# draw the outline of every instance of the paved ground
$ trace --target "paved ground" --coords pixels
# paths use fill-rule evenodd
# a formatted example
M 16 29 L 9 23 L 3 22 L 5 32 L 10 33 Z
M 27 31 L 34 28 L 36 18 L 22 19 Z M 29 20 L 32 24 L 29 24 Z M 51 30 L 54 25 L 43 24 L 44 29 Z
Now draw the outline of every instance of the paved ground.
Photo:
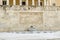
M 55 32 L 49 33 L 50 32 L 44 33 L 45 32 L 35 33 L 21 33 L 23 32 L 15 33 L 16 32 L 12 33 L 5 33 L 7 32 L 0 33 L 0 40 L 59 40 L 60 36 L 60 30 L 59 32 Z

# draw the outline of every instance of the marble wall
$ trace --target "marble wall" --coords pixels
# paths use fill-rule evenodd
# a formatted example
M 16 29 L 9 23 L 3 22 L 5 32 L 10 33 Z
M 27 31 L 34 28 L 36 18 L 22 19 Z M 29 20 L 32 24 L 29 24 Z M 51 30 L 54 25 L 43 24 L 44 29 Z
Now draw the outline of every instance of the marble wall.
M 10 10 L 6 10 L 6 11 L 1 8 L 0 11 L 0 31 L 20 31 L 27 30 L 30 26 L 34 26 L 33 27 L 37 29 L 35 30 L 38 30 L 43 31 L 41 30 L 46 31 L 55 31 L 60 30 L 60 11 L 51 11 L 37 12 L 21 12 Z

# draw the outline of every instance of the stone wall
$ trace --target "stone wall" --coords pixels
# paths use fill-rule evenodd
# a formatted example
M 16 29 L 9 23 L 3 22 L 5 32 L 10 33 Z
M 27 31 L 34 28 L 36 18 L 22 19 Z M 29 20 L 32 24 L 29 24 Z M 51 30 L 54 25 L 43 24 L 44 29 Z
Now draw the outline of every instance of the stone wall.
M 18 30 L 18 31 L 21 31 L 22 30 L 23 31 L 23 30 L 27 30 L 31 26 L 35 27 L 37 30 L 42 30 L 43 29 L 43 12 L 19 12 L 19 13 L 18 12 L 7 12 L 7 13 L 4 12 L 4 13 L 1 14 L 0 12 L 1 16 L 0 16 L 0 31 L 17 31 Z M 1 16 L 3 16 L 1 17 Z M 4 13 L 5 13 L 5 14 Z
M 20 26 L 23 28 L 27 29 L 31 26 L 35 27 L 37 30 L 41 30 L 42 27 L 43 29 L 43 13 L 41 12 L 21 12 L 20 15 Z
M 59 19 L 60 15 L 59 17 L 60 13 L 60 12 L 56 11 L 46 11 L 46 13 L 45 11 L 43 15 L 45 16 L 43 18 L 44 22 L 44 26 L 46 29 L 44 30 L 48 30 L 53 31 L 54 30 L 55 31 L 59 31 L 60 29 L 60 17 Z
M 28 12 L 24 11 L 26 12 L 21 12 L 14 10 L 3 10 L 1 7 L 0 9 L 0 31 L 21 31 L 26 30 L 31 26 L 32 26 L 38 30 L 43 31 L 56 31 L 60 30 L 60 11 L 50 11 L 36 12 Z

